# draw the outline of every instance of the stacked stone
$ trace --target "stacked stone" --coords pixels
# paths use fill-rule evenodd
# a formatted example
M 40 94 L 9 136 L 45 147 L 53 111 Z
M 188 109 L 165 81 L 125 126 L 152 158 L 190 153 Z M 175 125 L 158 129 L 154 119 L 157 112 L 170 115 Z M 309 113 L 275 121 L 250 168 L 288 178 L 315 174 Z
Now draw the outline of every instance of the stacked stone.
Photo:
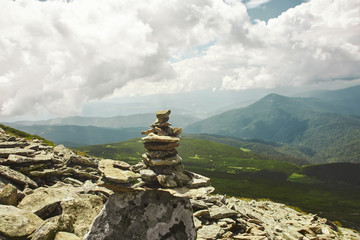
M 141 133 L 144 135 L 148 135 L 142 139 L 147 152 L 142 155 L 142 159 L 147 168 L 140 171 L 143 180 L 148 183 L 160 184 L 163 187 L 170 188 L 186 186 L 192 179 L 191 174 L 184 172 L 184 168 L 182 164 L 182 160 L 175 148 L 179 146 L 179 142 L 181 139 L 178 135 L 182 132 L 182 128 L 171 127 L 171 123 L 168 122 L 171 110 L 166 110 L 162 111 L 157 111 L 156 114 L 157 120 L 150 127 L 152 128 Z

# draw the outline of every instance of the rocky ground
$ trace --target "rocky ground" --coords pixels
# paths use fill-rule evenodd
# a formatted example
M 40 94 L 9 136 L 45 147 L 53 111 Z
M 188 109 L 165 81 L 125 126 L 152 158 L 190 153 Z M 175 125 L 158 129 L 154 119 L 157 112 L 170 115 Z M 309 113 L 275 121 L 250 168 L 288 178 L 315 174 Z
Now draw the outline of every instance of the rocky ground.
M 37 139 L 28 140 L 11 136 L 0 128 L 0 239 L 82 239 L 94 225 L 94 219 L 99 219 L 110 204 L 108 200 L 112 198 L 112 205 L 117 207 L 125 205 L 121 197 L 113 198 L 119 194 L 133 192 L 163 191 L 181 200 L 189 197 L 194 221 L 191 226 L 196 230 L 197 239 L 360 239 L 360 235 L 352 230 L 337 227 L 329 221 L 316 215 L 300 213 L 284 205 L 268 201 L 248 201 L 217 195 L 210 195 L 213 189 L 208 183 L 208 179 L 197 174 L 187 175 L 193 178 L 190 185 L 186 185 L 176 188 L 168 188 L 146 184 L 152 179 L 145 167 L 142 163 L 132 166 L 126 163 L 109 159 L 105 160 L 79 154 L 60 145 L 55 147 L 49 146 Z M 182 239 L 171 236 L 172 226 L 168 226 L 163 239 Z M 175 213 L 181 211 L 172 204 Z M 158 214 L 154 213 L 155 218 L 148 221 L 155 221 Z M 157 205 L 156 196 L 152 202 Z M 195 179 L 200 185 L 193 184 Z M 146 202 L 146 207 L 152 210 Z

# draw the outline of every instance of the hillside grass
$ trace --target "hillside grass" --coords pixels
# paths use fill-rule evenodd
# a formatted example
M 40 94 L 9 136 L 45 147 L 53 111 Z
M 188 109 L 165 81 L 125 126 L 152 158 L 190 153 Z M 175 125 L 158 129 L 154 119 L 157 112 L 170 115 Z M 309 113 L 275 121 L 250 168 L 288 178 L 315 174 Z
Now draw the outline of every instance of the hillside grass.
M 260 159 L 251 151 L 244 151 L 240 148 L 201 139 L 184 137 L 178 148 L 179 155 L 183 158 L 183 163 L 186 169 L 210 177 L 217 193 L 239 197 L 260 199 L 265 198 L 297 207 L 306 212 L 316 213 L 333 221 L 339 221 L 344 226 L 359 229 L 360 215 L 360 186 L 353 182 L 341 183 L 335 175 L 332 179 L 325 179 L 323 176 L 333 173 L 336 168 L 340 171 L 342 165 L 332 166 L 330 171 L 327 165 L 322 166 L 314 165 L 301 166 L 291 163 L 281 161 Z M 141 161 L 141 156 L 145 151 L 140 137 L 128 141 L 116 143 L 81 147 L 77 149 L 93 156 L 115 159 L 125 161 L 131 164 L 135 164 Z M 319 171 L 325 174 L 306 175 L 309 172 L 314 173 Z M 360 176 L 360 171 L 350 173 Z
M 37 139 L 41 140 L 44 143 L 50 146 L 55 146 L 55 144 L 53 142 L 46 139 L 37 135 L 27 133 L 17 129 L 1 124 L 0 123 L 0 128 L 1 128 L 7 133 L 12 136 L 18 137 L 20 138 L 24 138 L 28 140 Z

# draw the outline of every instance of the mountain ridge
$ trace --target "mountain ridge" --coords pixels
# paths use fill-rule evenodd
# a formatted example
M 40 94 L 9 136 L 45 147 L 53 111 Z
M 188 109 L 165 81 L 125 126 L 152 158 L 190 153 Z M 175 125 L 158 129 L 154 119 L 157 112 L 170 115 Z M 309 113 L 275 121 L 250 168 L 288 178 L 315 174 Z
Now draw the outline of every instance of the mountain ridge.
M 245 108 L 231 110 L 215 116 L 197 122 L 185 127 L 184 132 L 193 134 L 200 133 L 214 134 L 239 138 L 248 139 L 254 138 L 274 142 L 279 142 L 296 145 L 300 147 L 308 148 L 314 152 L 313 156 L 309 156 L 315 162 L 337 161 L 342 162 L 346 161 L 355 162 L 359 162 L 360 150 L 357 146 L 360 142 L 360 117 L 338 114 L 339 107 L 314 98 L 292 98 L 274 94 L 270 94 L 251 105 Z M 343 145 L 348 148 L 342 149 Z M 335 157 L 329 154 L 337 155 Z M 340 152 L 344 153 L 339 155 Z

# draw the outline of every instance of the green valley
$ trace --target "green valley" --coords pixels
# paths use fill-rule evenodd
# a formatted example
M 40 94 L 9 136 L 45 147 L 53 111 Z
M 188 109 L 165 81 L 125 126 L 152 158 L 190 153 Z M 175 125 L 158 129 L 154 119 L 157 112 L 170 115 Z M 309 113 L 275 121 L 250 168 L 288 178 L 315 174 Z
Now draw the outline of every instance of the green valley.
M 237 147 L 206 140 L 194 138 L 186 135 L 181 142 L 178 152 L 183 159 L 183 163 L 187 169 L 210 177 L 217 193 L 244 198 L 266 198 L 297 207 L 304 211 L 315 213 L 328 218 L 333 221 L 338 221 L 345 226 L 357 228 L 360 221 L 360 186 L 356 183 L 356 176 L 360 176 L 359 164 L 354 164 L 350 166 L 341 165 L 335 166 L 340 172 L 342 168 L 355 178 L 354 182 L 339 182 L 337 177 L 327 180 L 324 176 L 331 174 L 334 168 L 327 169 L 328 164 L 300 166 L 289 162 L 265 159 L 249 149 L 244 151 Z M 137 138 L 127 141 L 109 144 L 80 147 L 76 149 L 97 157 L 117 159 L 133 164 L 139 162 L 144 151 L 141 139 Z M 318 175 L 313 173 L 314 168 L 324 174 Z M 353 169 L 352 173 L 349 169 Z

